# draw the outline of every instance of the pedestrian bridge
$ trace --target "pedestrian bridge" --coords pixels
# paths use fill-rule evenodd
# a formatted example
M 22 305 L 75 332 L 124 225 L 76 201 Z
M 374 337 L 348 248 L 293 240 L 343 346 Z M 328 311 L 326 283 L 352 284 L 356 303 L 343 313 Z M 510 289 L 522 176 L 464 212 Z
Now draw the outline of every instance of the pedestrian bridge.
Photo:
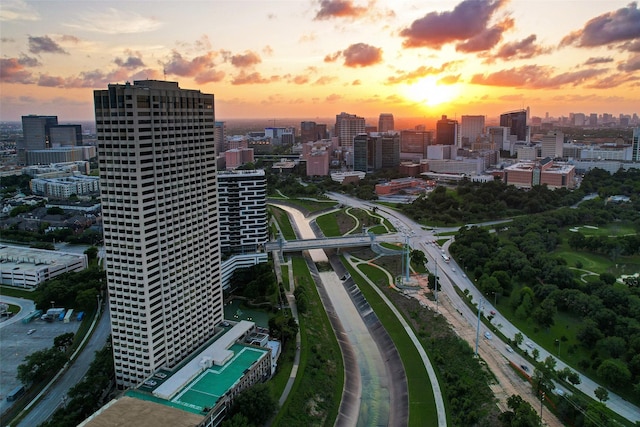
M 375 246 L 382 250 L 386 251 L 398 253 L 402 253 L 403 235 L 398 233 L 392 233 L 383 235 L 367 234 L 362 234 L 336 237 L 296 240 L 286 240 L 282 238 L 266 243 L 265 247 L 266 251 L 297 252 L 310 249 L 320 249 L 343 248 L 366 246 Z M 380 246 L 382 242 L 387 243 L 398 243 L 399 247 L 398 251 Z

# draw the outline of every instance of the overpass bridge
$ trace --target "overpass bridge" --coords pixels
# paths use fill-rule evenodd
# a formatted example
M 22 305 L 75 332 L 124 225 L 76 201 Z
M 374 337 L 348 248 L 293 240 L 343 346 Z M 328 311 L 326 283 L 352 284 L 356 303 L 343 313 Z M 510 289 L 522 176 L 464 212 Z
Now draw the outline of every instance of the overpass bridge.
M 384 252 L 389 255 L 396 254 L 400 254 L 404 251 L 402 246 L 398 250 L 382 247 L 379 243 L 398 243 L 402 245 L 405 237 L 401 234 L 397 233 L 378 235 L 371 234 L 363 234 L 335 237 L 295 240 L 286 240 L 281 237 L 274 241 L 266 243 L 265 247 L 265 251 L 296 252 L 311 249 L 319 249 L 342 248 L 365 246 L 377 247 L 377 252 Z

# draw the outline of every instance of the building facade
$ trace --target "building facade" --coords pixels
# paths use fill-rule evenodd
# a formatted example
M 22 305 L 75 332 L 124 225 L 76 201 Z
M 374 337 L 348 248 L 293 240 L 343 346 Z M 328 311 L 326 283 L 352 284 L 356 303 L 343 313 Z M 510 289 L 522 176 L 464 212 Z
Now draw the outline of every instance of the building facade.
M 458 145 L 458 122 L 455 120 L 448 119 L 446 115 L 443 115 L 441 119 L 437 121 L 436 126 L 436 143 L 439 145 Z
M 541 144 L 541 157 L 544 158 L 548 157 L 552 159 L 557 158 L 561 158 L 563 155 L 564 133 L 559 131 L 553 131 L 542 137 Z
M 268 224 L 266 200 L 266 178 L 264 170 L 236 170 L 232 171 L 219 172 L 218 177 L 220 232 L 220 245 L 222 253 L 226 255 L 242 253 L 249 253 L 258 252 L 268 240 Z
M 365 133 L 365 119 L 356 115 L 343 112 L 336 116 L 335 134 L 339 139 L 340 146 L 345 153 L 345 158 L 347 166 L 353 166 L 353 155 L 354 139 L 356 135 Z
M 99 155 L 99 166 L 107 276 L 116 382 L 119 387 L 130 387 L 138 384 L 160 367 L 174 367 L 214 334 L 214 325 L 223 320 L 223 304 L 220 280 L 220 254 L 215 145 L 214 140 L 214 96 L 195 90 L 180 89 L 177 82 L 146 80 L 123 84 L 110 84 L 107 90 L 94 90 L 94 101 Z
M 481 115 L 461 115 L 461 120 L 460 131 L 461 147 L 468 147 L 475 143 L 484 132 L 485 122 L 485 116 Z
M 518 141 L 529 141 L 529 134 L 527 124 L 527 110 L 518 110 L 516 111 L 508 112 L 500 115 L 500 126 L 507 127 L 510 129 L 510 134 L 515 135 Z
M 379 116 L 378 126 L 377 131 L 383 133 L 394 130 L 394 118 L 393 114 L 387 113 L 381 113 Z

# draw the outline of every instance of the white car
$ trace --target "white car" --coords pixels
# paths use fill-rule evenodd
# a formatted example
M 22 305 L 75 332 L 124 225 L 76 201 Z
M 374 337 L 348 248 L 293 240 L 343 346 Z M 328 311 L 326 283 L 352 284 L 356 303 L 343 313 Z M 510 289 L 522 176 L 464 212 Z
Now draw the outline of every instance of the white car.
M 513 348 L 509 345 L 506 345 L 506 349 L 509 353 L 513 353 L 514 352 Z
M 535 348 L 534 347 L 534 346 L 530 341 L 526 341 L 525 344 L 525 345 L 531 349 Z
M 492 335 L 491 333 L 487 331 L 487 332 L 484 333 L 484 337 L 487 339 L 491 340 L 492 339 Z
M 29 329 L 27 333 L 27 335 L 29 335 L 33 334 L 36 330 L 37 329 Z

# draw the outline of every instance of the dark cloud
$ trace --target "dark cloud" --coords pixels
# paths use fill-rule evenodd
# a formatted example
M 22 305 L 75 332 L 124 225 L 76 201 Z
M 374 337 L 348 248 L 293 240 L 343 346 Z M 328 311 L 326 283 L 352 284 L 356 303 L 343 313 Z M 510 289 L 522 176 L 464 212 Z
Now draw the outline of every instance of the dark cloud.
M 128 51 L 124 53 L 129 56 L 125 59 L 123 59 L 118 57 L 114 59 L 114 63 L 121 67 L 132 69 L 143 67 L 146 66 L 141 58 L 140 52 L 134 52 Z
M 28 43 L 30 52 L 36 54 L 42 53 L 46 53 L 69 54 L 60 45 L 49 37 L 45 35 L 41 37 L 36 37 L 28 36 Z
M 39 76 L 38 82 L 38 86 L 49 87 L 65 87 L 66 81 L 63 77 L 46 75 L 47 74 L 43 74 Z
M 591 57 L 583 64 L 586 65 L 593 65 L 607 63 L 613 62 L 613 58 L 609 57 Z
M 31 71 L 27 70 L 27 66 L 17 58 L 0 58 L 0 81 L 7 83 L 17 83 L 28 84 L 33 83 L 34 79 Z
M 190 60 L 183 58 L 181 54 L 174 50 L 168 62 L 164 63 L 164 69 L 167 74 L 171 74 L 183 77 L 193 77 L 201 73 L 209 72 L 214 66 L 214 57 L 216 56 L 214 52 L 208 52 L 203 55 L 195 57 Z
M 632 42 L 627 42 L 621 45 L 619 49 L 625 50 L 631 52 L 640 52 L 640 39 L 637 40 Z
M 504 4 L 506 0 L 464 0 L 455 7 L 453 11 L 437 12 L 431 12 L 412 23 L 410 27 L 401 30 L 400 35 L 406 39 L 402 42 L 404 47 L 423 47 L 438 48 L 447 43 L 472 39 L 486 31 L 493 14 Z
M 259 72 L 247 73 L 243 70 L 239 74 L 234 77 L 231 83 L 234 85 L 255 84 L 264 84 L 280 80 L 278 76 L 272 76 L 268 78 L 262 76 Z
M 398 71 L 396 76 L 392 76 L 387 78 L 387 84 L 396 84 L 405 83 L 409 84 L 414 82 L 423 77 L 430 75 L 438 74 L 455 67 L 456 61 L 444 63 L 440 68 L 434 67 L 421 66 L 413 71 Z
M 620 62 L 617 68 L 621 71 L 626 72 L 640 71 L 640 54 L 636 54 L 636 55 L 629 57 L 626 61 Z
M 240 54 L 234 55 L 230 57 L 230 61 L 235 67 L 242 68 L 250 67 L 262 62 L 262 61 L 259 55 L 251 51 L 245 51 L 245 54 Z
M 493 86 L 525 88 L 541 89 L 544 88 L 558 88 L 567 85 L 576 86 L 600 75 L 608 71 L 605 69 L 588 69 L 554 75 L 551 68 L 535 65 L 528 65 L 521 67 L 498 71 L 487 75 L 479 74 L 474 75 L 470 82 L 474 84 Z
M 18 61 L 20 64 L 25 66 L 26 67 L 35 67 L 40 66 L 42 65 L 38 59 L 24 55 L 19 58 Z
M 382 49 L 363 43 L 358 43 L 350 46 L 342 52 L 345 60 L 344 65 L 350 67 L 364 67 L 374 65 L 382 61 Z
M 320 9 L 313 20 L 325 20 L 333 18 L 349 18 L 354 19 L 366 14 L 368 9 L 365 7 L 355 6 L 351 0 L 320 0 Z
M 571 45 L 575 45 L 579 47 L 592 47 L 605 45 L 616 42 L 622 42 L 640 39 L 640 11 L 637 7 L 637 2 L 632 2 L 627 6 L 613 12 L 609 12 L 596 17 L 588 21 L 583 28 L 567 35 L 561 42 L 561 46 Z
M 485 29 L 476 35 L 465 41 L 456 45 L 456 51 L 464 52 L 468 53 L 485 51 L 491 49 L 501 41 L 503 33 L 514 27 L 514 19 L 508 18 L 498 24 L 490 28 Z
M 537 36 L 533 34 L 521 40 L 507 43 L 501 46 L 495 54 L 489 56 L 488 62 L 498 59 L 506 60 L 513 59 L 528 59 L 533 57 L 551 52 L 551 49 L 547 47 L 543 47 L 536 44 Z

